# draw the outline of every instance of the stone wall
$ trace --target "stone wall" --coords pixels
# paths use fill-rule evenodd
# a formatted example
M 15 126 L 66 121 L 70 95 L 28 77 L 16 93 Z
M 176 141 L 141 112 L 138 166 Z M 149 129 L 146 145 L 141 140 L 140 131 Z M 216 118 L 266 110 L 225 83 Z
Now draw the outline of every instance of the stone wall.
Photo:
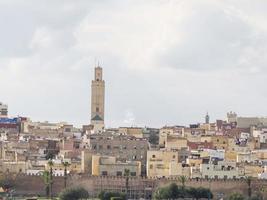
M 107 191 L 111 191 L 126 192 L 126 182 L 125 178 L 119 177 L 97 177 L 82 175 L 74 175 L 68 177 L 67 182 L 67 187 L 76 187 L 81 186 L 88 190 L 91 197 L 96 197 L 99 192 L 103 190 Z M 204 180 L 186 180 L 186 186 L 210 188 L 216 198 L 219 197 L 225 197 L 234 192 L 239 192 L 247 196 L 247 190 L 248 186 L 245 180 L 210 180 L 212 181 Z M 165 186 L 173 182 L 177 183 L 178 185 L 182 184 L 176 179 L 157 179 L 135 178 L 129 178 L 129 196 L 134 199 L 140 198 L 144 198 L 149 199 L 154 191 L 159 187 Z M 45 186 L 43 182 L 42 177 L 38 176 L 28 176 L 20 175 L 16 177 L 16 184 L 15 188 L 16 192 L 16 195 L 27 195 L 32 196 L 41 195 L 45 195 Z M 264 199 L 267 199 L 267 181 L 261 180 L 252 180 L 252 194 L 261 193 L 264 197 Z M 64 177 L 54 177 L 53 191 L 54 195 L 58 195 L 62 189 L 64 189 Z

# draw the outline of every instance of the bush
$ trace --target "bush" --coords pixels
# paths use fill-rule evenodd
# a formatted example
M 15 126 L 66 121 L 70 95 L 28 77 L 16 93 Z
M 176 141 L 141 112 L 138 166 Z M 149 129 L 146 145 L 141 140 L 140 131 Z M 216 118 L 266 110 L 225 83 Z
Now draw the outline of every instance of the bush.
M 89 197 L 89 193 L 83 188 L 69 188 L 71 189 L 66 189 L 61 192 L 59 196 L 60 200 L 72 200 L 87 199 Z
M 126 195 L 122 193 L 116 192 L 108 192 L 102 191 L 98 196 L 100 200 L 126 200 Z
M 243 195 L 239 193 L 232 193 L 229 197 L 228 199 L 231 200 L 244 200 L 245 199 Z
M 188 198 L 192 198 L 196 199 L 205 198 L 212 198 L 213 196 L 210 190 L 206 188 L 198 187 L 200 188 L 178 186 L 174 183 L 173 183 L 169 185 L 170 186 L 159 188 L 153 195 L 153 197 L 156 199 L 169 199 Z

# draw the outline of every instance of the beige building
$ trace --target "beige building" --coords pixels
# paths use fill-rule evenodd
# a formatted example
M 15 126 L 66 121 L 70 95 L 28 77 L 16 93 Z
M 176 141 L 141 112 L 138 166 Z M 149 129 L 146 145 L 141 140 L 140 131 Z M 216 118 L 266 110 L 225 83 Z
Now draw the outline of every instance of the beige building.
M 203 164 L 200 165 L 201 177 L 198 178 L 200 178 L 222 179 L 232 179 L 237 178 L 244 177 L 244 169 L 242 168 L 237 167 L 237 166 L 236 162 L 218 161 L 217 163 L 213 163 Z
M 190 168 L 183 164 L 178 162 L 179 155 L 178 151 L 162 150 L 151 150 L 147 152 L 147 176 L 150 177 L 167 177 L 184 175 L 188 177 L 190 176 Z
M 177 149 L 176 150 L 180 149 L 187 148 L 187 139 L 179 136 L 173 135 L 167 135 L 166 141 L 165 148 L 169 150 L 173 150 Z
M 93 155 L 92 158 L 92 175 L 97 176 L 124 176 L 125 170 L 129 170 L 130 172 L 129 176 L 140 176 L 141 174 L 141 162 L 139 161 L 131 161 L 121 162 L 116 160 L 116 157 L 112 156 L 105 156 L 97 155 Z
M 100 124 L 104 125 L 104 119 L 105 99 L 105 82 L 103 79 L 103 75 L 102 68 L 99 66 L 95 68 L 95 74 L 93 82 L 92 80 L 91 91 L 91 124 L 96 126 L 99 132 L 99 130 Z
M 160 129 L 159 134 L 159 144 L 161 147 L 165 147 L 166 139 L 167 141 L 167 136 L 170 135 L 183 136 L 183 132 L 184 128 L 182 127 L 177 127 L 173 126 L 175 127 L 164 127 Z
M 137 138 L 143 138 L 144 134 L 143 133 L 143 128 L 135 127 L 120 127 L 119 130 L 119 134 L 131 136 L 133 136 Z

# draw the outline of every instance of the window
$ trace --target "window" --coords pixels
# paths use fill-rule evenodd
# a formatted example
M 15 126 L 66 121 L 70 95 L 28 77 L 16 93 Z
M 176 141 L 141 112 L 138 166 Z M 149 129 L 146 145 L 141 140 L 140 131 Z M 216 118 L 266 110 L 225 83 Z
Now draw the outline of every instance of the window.
M 107 149 L 110 149 L 112 147 L 109 145 L 107 145 Z
M 102 171 L 102 175 L 105 176 L 109 175 L 108 174 L 107 171 Z
M 136 176 L 136 172 L 130 172 L 131 177 L 132 176 Z
M 121 171 L 117 171 L 116 175 L 117 173 L 117 176 L 122 176 L 122 172 Z
M 151 169 L 153 169 L 153 165 L 151 163 L 150 168 Z
M 152 154 L 152 158 L 155 158 L 157 156 L 153 155 Z
M 173 159 L 175 159 L 175 157 L 177 156 L 173 155 Z
M 99 107 L 96 107 L 96 112 L 99 112 Z

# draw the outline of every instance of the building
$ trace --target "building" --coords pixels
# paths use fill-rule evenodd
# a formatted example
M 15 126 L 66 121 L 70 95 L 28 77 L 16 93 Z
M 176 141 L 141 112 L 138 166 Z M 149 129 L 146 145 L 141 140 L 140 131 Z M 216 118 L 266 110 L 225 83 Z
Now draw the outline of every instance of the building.
M 240 128 L 249 128 L 253 126 L 258 127 L 259 125 L 259 127 L 263 126 L 267 126 L 267 117 L 238 117 L 237 120 L 237 127 Z
M 129 170 L 129 175 L 132 176 L 140 176 L 141 174 L 141 162 L 139 161 L 129 161 L 123 162 L 117 161 L 116 157 L 112 156 L 107 156 L 93 155 L 92 158 L 92 175 L 97 176 L 124 176 L 125 170 Z
M 137 138 L 143 138 L 144 136 L 143 132 L 143 128 L 135 127 L 120 127 L 119 130 L 119 134 L 124 135 L 133 136 Z
M 102 131 L 100 130 L 104 128 L 104 122 L 105 96 L 105 82 L 103 79 L 103 72 L 101 67 L 99 66 L 95 68 L 95 76 L 91 86 L 91 124 L 95 126 L 95 131 L 97 132 Z
M 209 114 L 207 113 L 205 117 L 205 123 L 208 124 L 209 124 L 210 118 Z
M 0 118 L 3 117 L 7 117 L 8 115 L 8 106 L 7 105 L 2 103 L 1 101 L 0 104 Z
M 83 140 L 81 147 L 83 151 L 81 155 L 83 170 L 86 172 L 91 173 L 90 165 L 92 159 L 92 155 L 97 154 L 104 156 L 114 156 L 117 160 L 122 162 L 131 161 L 141 161 L 141 171 L 142 175 L 146 175 L 146 159 L 148 147 L 148 143 L 146 139 L 143 139 L 125 135 L 114 135 L 110 133 L 105 132 L 101 134 L 96 134 L 86 135 Z
M 171 150 L 149 150 L 147 153 L 147 176 L 150 177 L 166 177 L 179 176 L 184 175 L 188 177 L 190 176 L 190 168 L 184 164 L 180 162 L 179 161 L 179 151 Z
M 244 171 L 242 168 L 238 168 L 236 162 L 219 161 L 215 163 L 213 163 L 201 164 L 200 166 L 201 176 L 203 176 L 198 178 L 213 179 L 232 179 L 244 177 Z

